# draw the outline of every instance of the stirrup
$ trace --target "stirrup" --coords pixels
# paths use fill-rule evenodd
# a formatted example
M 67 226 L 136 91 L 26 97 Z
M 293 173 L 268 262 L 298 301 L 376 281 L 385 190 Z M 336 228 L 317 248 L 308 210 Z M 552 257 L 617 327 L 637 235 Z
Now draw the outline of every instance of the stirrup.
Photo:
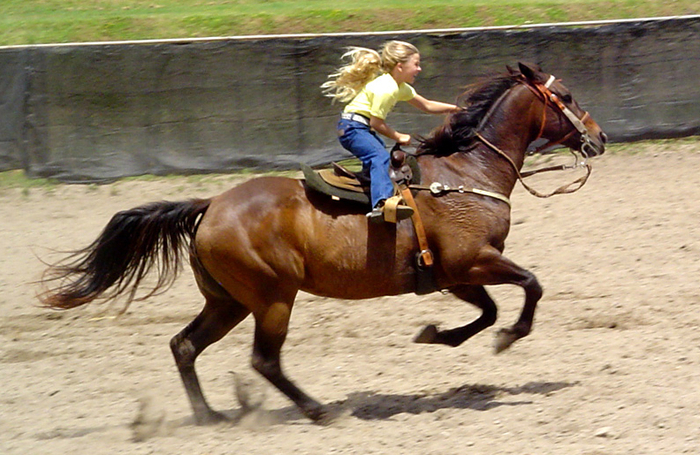
M 412 216 L 414 212 L 413 208 L 406 205 L 402 204 L 403 200 L 399 195 L 393 196 L 387 199 L 382 206 L 376 207 L 366 215 L 370 221 L 376 222 L 383 221 L 394 223 Z

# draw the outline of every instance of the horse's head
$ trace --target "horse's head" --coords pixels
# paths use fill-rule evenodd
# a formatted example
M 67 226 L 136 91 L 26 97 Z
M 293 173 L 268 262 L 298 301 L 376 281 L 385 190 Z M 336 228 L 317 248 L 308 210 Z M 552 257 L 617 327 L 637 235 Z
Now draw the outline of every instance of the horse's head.
M 561 144 L 579 152 L 585 157 L 597 156 L 604 153 L 607 136 L 589 114 L 581 108 L 572 96 L 570 91 L 557 79 L 553 76 L 545 73 L 535 64 L 519 63 L 519 71 L 509 68 L 512 75 L 522 78 L 525 84 L 531 89 L 544 105 L 538 138 L 546 138 L 549 142 L 546 147 L 557 144 Z
M 462 151 L 470 151 L 478 141 L 483 142 L 487 139 L 510 151 L 524 153 L 528 145 L 542 138 L 547 142 L 540 150 L 559 144 L 580 152 L 585 158 L 603 154 L 607 137 L 596 122 L 578 105 L 567 88 L 553 76 L 545 73 L 535 64 L 519 63 L 519 70 L 508 67 L 509 73 L 495 76 L 472 85 L 459 97 L 457 103 L 464 108 L 447 116 L 445 123 L 432 131 L 430 136 L 422 140 L 418 153 L 443 156 Z M 511 142 L 515 138 L 523 140 L 515 145 Z M 488 138 L 484 137 L 483 132 L 488 132 Z

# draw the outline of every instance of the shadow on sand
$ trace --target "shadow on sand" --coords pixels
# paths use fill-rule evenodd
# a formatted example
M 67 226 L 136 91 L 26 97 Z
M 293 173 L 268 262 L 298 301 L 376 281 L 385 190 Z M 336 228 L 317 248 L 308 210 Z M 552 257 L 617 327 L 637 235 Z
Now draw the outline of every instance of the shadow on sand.
M 439 393 L 397 394 L 384 394 L 371 391 L 355 392 L 350 394 L 347 399 L 330 403 L 326 405 L 331 421 L 337 416 L 348 415 L 364 420 L 386 420 L 403 413 L 414 414 L 431 413 L 443 409 L 469 409 L 479 411 L 486 411 L 503 406 L 521 406 L 534 404 L 527 397 L 536 395 L 545 396 L 567 388 L 577 386 L 578 382 L 532 382 L 516 387 L 505 387 L 482 384 L 468 384 Z M 230 419 L 222 425 L 237 425 L 258 430 L 272 426 L 306 419 L 294 405 L 272 410 L 264 410 L 261 399 L 255 408 L 247 411 L 241 408 L 227 410 L 222 412 Z M 155 417 L 143 418 L 143 408 L 135 422 L 130 425 L 133 441 L 142 441 L 152 437 L 170 434 L 179 427 L 186 427 L 194 424 L 194 419 L 190 417 L 173 420 L 166 420 L 164 411 L 156 410 Z M 103 426 L 73 429 L 60 428 L 37 434 L 36 438 L 40 440 L 59 438 L 77 438 L 118 428 L 113 426 Z
M 351 410 L 351 415 L 364 420 L 383 420 L 402 413 L 417 414 L 434 412 L 441 409 L 468 409 L 484 411 L 503 406 L 516 406 L 532 404 L 530 399 L 513 400 L 507 398 L 512 396 L 545 395 L 577 385 L 576 383 L 560 382 L 532 382 L 518 387 L 502 387 L 482 384 L 464 385 L 441 393 L 433 394 L 429 393 L 404 395 L 394 394 L 380 394 L 373 392 L 357 392 L 349 395 L 348 399 L 342 402 L 329 404 L 331 407 L 340 406 Z
M 567 388 L 577 386 L 578 382 L 532 382 L 516 387 L 504 387 L 482 384 L 468 384 L 439 393 L 399 394 L 385 394 L 369 391 L 351 393 L 347 399 L 326 404 L 329 415 L 349 415 L 364 420 L 384 420 L 403 413 L 415 414 L 430 413 L 443 409 L 466 409 L 485 411 L 502 406 L 516 406 L 529 405 L 534 402 L 526 397 L 536 395 L 545 396 Z M 280 409 L 267 411 L 268 415 L 277 423 L 306 419 L 295 406 L 291 406 Z M 511 397 L 523 397 L 515 400 Z

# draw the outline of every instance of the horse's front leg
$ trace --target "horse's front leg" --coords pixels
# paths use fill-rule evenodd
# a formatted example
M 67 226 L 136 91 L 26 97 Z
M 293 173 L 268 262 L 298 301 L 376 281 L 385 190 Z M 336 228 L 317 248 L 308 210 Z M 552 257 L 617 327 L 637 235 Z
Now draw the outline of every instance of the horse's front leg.
M 437 344 L 444 344 L 449 346 L 456 347 L 460 345 L 468 339 L 494 324 L 497 318 L 497 309 L 496 305 L 483 286 L 467 285 L 461 285 L 455 288 L 451 288 L 450 292 L 457 297 L 474 305 L 482 309 L 482 314 L 474 321 L 464 326 L 445 330 L 440 330 L 434 325 L 428 325 L 414 338 L 414 342 L 418 343 Z
M 455 295 L 482 308 L 483 312 L 479 318 L 466 326 L 440 331 L 434 326 L 427 326 L 413 341 L 424 343 L 436 343 L 457 346 L 480 331 L 492 325 L 496 321 L 497 311 L 495 304 L 482 286 L 488 285 L 511 284 L 522 287 L 525 292 L 525 303 L 520 316 L 516 323 L 511 327 L 502 329 L 498 332 L 495 343 L 495 352 L 499 353 L 508 348 L 517 340 L 528 335 L 532 328 L 536 306 L 542 295 L 542 289 L 534 274 L 519 266 L 503 256 L 498 249 L 488 247 L 483 250 L 467 273 L 465 281 L 470 284 L 460 286 L 452 290 Z
M 502 255 L 500 251 L 492 247 L 488 247 L 482 251 L 473 267 L 469 271 L 468 276 L 469 282 L 485 285 L 511 284 L 519 286 L 525 291 L 525 302 L 519 318 L 514 325 L 508 328 L 501 329 L 497 334 L 494 348 L 496 353 L 500 353 L 511 346 L 517 340 L 526 336 L 531 332 L 537 303 L 541 299 L 543 291 L 541 286 L 533 273 L 521 267 Z

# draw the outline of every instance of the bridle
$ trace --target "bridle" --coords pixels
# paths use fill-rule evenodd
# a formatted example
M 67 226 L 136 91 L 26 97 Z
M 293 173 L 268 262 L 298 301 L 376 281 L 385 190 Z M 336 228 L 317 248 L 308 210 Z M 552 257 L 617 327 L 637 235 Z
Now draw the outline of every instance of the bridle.
M 595 155 L 595 151 L 590 139 L 590 134 L 584 122 L 590 115 L 586 110 L 580 119 L 561 101 L 560 97 L 549 88 L 556 80 L 555 76 L 551 75 L 545 84 L 524 82 L 526 86 L 532 90 L 538 97 L 541 96 L 545 106 L 544 106 L 540 132 L 535 140 L 539 139 L 543 133 L 546 122 L 546 114 L 549 100 L 557 107 L 573 126 L 581 135 L 581 145 L 579 151 L 584 159 L 589 158 Z M 557 141 L 552 141 L 536 149 L 532 154 L 538 153 L 547 148 L 565 142 L 575 132 L 573 130 Z
M 481 133 L 494 111 L 498 108 L 510 91 L 504 92 L 498 100 L 494 102 L 475 129 L 474 136 L 490 149 L 506 160 L 513 167 L 519 180 L 525 189 L 537 197 L 547 198 L 557 194 L 565 194 L 572 193 L 580 189 L 586 182 L 592 171 L 591 165 L 587 163 L 586 159 L 596 154 L 590 139 L 590 134 L 584 122 L 590 115 L 585 111 L 581 118 L 577 117 L 561 100 L 559 96 L 551 90 L 551 86 L 557 79 L 551 74 L 549 78 L 544 84 L 532 82 L 522 76 L 517 81 L 530 89 L 544 104 L 540 130 L 538 135 L 533 142 L 540 138 L 544 132 L 548 108 L 550 101 L 561 112 L 572 125 L 573 129 L 557 141 L 550 141 L 534 150 L 532 154 L 565 142 L 573 134 L 577 131 L 581 134 L 581 145 L 577 151 L 571 149 L 575 164 L 553 166 L 522 172 L 509 155 L 485 138 Z M 573 169 L 585 166 L 587 174 L 570 183 L 563 185 L 550 193 L 544 194 L 537 191 L 525 183 L 524 178 L 540 173 L 549 171 Z M 510 201 L 507 196 L 494 192 L 473 188 L 467 188 L 462 185 L 454 187 L 438 182 L 427 185 L 410 184 L 410 188 L 417 190 L 429 190 L 435 197 L 451 192 L 477 194 L 499 200 L 510 206 Z M 576 152 L 580 152 L 581 160 L 577 157 Z
M 480 132 L 496 106 L 500 104 L 500 100 L 494 104 L 484 117 L 476 131 L 475 136 L 489 148 L 508 161 L 516 172 L 518 179 L 526 190 L 537 197 L 546 198 L 558 194 L 567 194 L 579 190 L 586 182 L 592 170 L 591 165 L 586 162 L 587 158 L 595 155 L 595 151 L 590 139 L 590 134 L 584 122 L 589 116 L 588 112 L 584 112 L 583 116 L 579 118 L 563 103 L 558 95 L 552 91 L 550 87 L 557 79 L 552 74 L 544 84 L 531 82 L 523 77 L 520 82 L 530 89 L 544 104 L 540 131 L 535 141 L 541 137 L 544 132 L 548 108 L 550 101 L 561 112 L 572 125 L 573 129 L 557 141 L 549 141 L 531 153 L 538 153 L 545 149 L 564 142 L 577 131 L 581 134 L 581 145 L 577 151 L 572 149 L 575 161 L 573 165 L 564 165 L 554 166 L 528 171 L 522 173 L 511 157 L 484 137 Z M 535 190 L 524 182 L 524 178 L 543 172 L 558 170 L 574 169 L 580 167 L 586 167 L 586 174 L 573 182 L 562 186 L 550 193 L 544 194 Z M 580 153 L 582 161 L 577 158 L 576 151 Z M 508 92 L 502 95 L 503 99 Z
M 551 76 L 545 84 L 532 83 L 524 77 L 519 80 L 536 93 L 538 98 L 544 102 L 543 116 L 539 134 L 535 141 L 542 136 L 546 122 L 548 102 L 553 102 L 580 134 L 582 139 L 582 144 L 579 150 L 584 161 L 579 162 L 575 154 L 576 162 L 573 166 L 557 166 L 521 173 L 519 168 L 510 156 L 486 139 L 480 132 L 490 116 L 501 103 L 510 91 L 505 91 L 484 116 L 475 131 L 475 137 L 510 163 L 522 185 L 533 195 L 544 198 L 557 194 L 571 193 L 581 188 L 589 177 L 592 169 L 585 159 L 591 156 L 586 150 L 594 147 L 590 142 L 588 130 L 583 122 L 588 116 L 587 111 L 580 119 L 568 108 L 550 88 L 551 84 L 557 79 Z M 419 272 L 432 269 L 434 258 L 428 246 L 428 242 L 418 208 L 412 196 L 411 190 L 428 190 L 432 195 L 437 197 L 449 193 L 469 193 L 487 197 L 500 201 L 510 208 L 511 203 L 507 195 L 475 188 L 466 188 L 462 185 L 454 187 L 438 182 L 434 182 L 429 185 L 410 184 L 402 189 L 401 193 L 406 203 L 414 209 L 413 221 L 420 250 L 416 257 Z M 587 170 L 586 175 L 567 185 L 561 187 L 549 194 L 542 194 L 528 186 L 523 179 L 528 176 L 536 173 L 566 168 L 585 166 Z M 574 132 L 573 129 L 557 142 L 552 141 L 538 151 L 566 141 Z M 394 146 L 400 148 L 398 143 Z

